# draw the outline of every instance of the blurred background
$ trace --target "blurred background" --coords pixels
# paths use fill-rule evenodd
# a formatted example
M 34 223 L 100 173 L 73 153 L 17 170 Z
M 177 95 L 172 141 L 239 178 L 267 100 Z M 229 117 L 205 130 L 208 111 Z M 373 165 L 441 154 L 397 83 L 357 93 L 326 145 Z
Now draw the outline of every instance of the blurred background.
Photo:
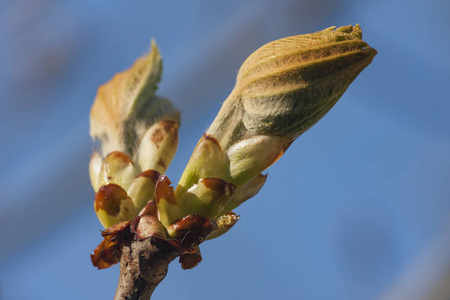
M 99 271 L 91 265 L 89 254 L 101 241 L 99 222 L 92 207 L 94 196 L 88 176 L 88 163 L 92 149 L 89 133 L 88 114 L 98 86 L 111 79 L 113 74 L 126 69 L 140 56 L 148 51 L 151 37 L 156 39 L 164 59 L 164 73 L 158 94 L 169 97 L 183 113 L 179 150 L 167 174 L 176 183 L 197 141 L 211 122 L 233 86 L 238 69 L 248 55 L 268 41 L 292 35 L 313 32 L 335 25 L 361 24 L 364 40 L 379 51 L 372 64 L 364 70 L 329 114 L 293 144 L 282 159 L 269 169 L 268 181 L 260 193 L 236 210 L 242 219 L 227 235 L 202 245 L 203 262 L 193 270 L 183 271 L 177 262 L 172 263 L 167 277 L 156 290 L 152 299 L 418 299 L 450 299 L 450 101 L 450 59 L 447 52 L 450 47 L 450 2 L 443 0 L 343 0 L 276 0 L 107 1 L 3 0 L 0 4 L 0 193 L 0 299 L 113 299 L 119 272 L 118 266 Z

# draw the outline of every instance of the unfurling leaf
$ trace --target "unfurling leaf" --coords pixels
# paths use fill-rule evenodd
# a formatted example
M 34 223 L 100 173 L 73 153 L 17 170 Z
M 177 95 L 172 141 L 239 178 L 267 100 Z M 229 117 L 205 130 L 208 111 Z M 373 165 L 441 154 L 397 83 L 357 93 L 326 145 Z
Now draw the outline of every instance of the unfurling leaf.
M 90 135 L 101 142 L 101 152 L 103 157 L 114 151 L 121 151 L 131 157 L 135 154 L 135 150 L 147 128 L 158 120 L 171 120 L 179 123 L 179 114 L 168 100 L 154 96 L 161 76 L 162 66 L 161 58 L 156 44 L 152 41 L 151 51 L 148 55 L 137 60 L 133 66 L 128 70 L 115 75 L 113 79 L 100 87 L 90 113 Z
M 224 151 L 238 141 L 254 135 L 273 135 L 284 136 L 292 141 L 322 118 L 334 105 L 361 71 L 370 64 L 377 51 L 361 40 L 362 34 L 361 27 L 357 26 L 332 27 L 316 33 L 288 37 L 271 42 L 263 46 L 252 54 L 243 64 L 238 74 L 235 87 L 207 132 L 218 140 Z
M 97 194 L 95 204 L 98 217 L 104 226 L 108 227 L 127 218 L 132 219 L 155 195 L 156 182 L 161 173 L 165 173 L 175 154 L 178 144 L 179 113 L 168 100 L 155 95 L 162 69 L 162 61 L 156 44 L 152 41 L 151 50 L 148 55 L 137 60 L 131 68 L 114 76 L 112 80 L 99 88 L 98 93 L 91 110 L 90 119 L 90 133 L 93 139 L 99 141 L 100 150 L 92 155 L 89 167 L 92 186 Z M 109 193 L 107 199 L 102 196 L 107 191 L 112 189 L 111 184 L 115 185 L 115 193 Z M 114 196 L 112 194 L 120 195 L 121 200 Z M 107 206 L 109 210 L 102 209 Z
M 244 62 L 238 74 L 235 87 L 222 106 L 217 116 L 195 149 L 177 187 L 176 194 L 189 200 L 188 193 L 194 193 L 203 179 L 210 177 L 216 177 L 234 185 L 237 191 L 219 215 L 223 215 L 257 193 L 261 188 L 266 179 L 261 173 L 279 159 L 295 139 L 317 122 L 330 110 L 361 71 L 370 64 L 377 51 L 361 40 L 362 34 L 360 27 L 356 26 L 332 27 L 316 33 L 288 37 L 268 43 L 257 50 Z M 205 137 L 214 142 L 206 143 Z

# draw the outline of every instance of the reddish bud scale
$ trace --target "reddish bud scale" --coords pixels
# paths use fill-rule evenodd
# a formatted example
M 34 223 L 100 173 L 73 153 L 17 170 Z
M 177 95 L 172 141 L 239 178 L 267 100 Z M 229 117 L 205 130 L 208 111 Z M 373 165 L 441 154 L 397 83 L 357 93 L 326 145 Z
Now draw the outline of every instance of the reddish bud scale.
M 170 186 L 171 183 L 167 176 L 163 175 L 158 179 L 158 182 L 156 186 L 156 203 L 158 206 L 160 199 L 164 199 L 168 202 L 173 205 L 177 205 L 177 202 L 175 196 L 174 191 L 172 186 Z
M 160 173 L 156 171 L 152 170 L 148 170 L 139 174 L 136 178 L 139 177 L 143 177 L 151 179 L 155 184 L 157 184 L 156 183 L 160 176 Z
M 94 207 L 97 212 L 101 209 L 110 215 L 115 216 L 119 214 L 120 210 L 120 205 L 123 199 L 128 198 L 127 192 L 123 188 L 116 184 L 107 184 L 109 185 L 102 186 L 97 193 L 95 197 Z
M 190 248 L 203 242 L 213 229 L 214 225 L 209 219 L 203 216 L 197 215 L 189 215 L 169 226 L 169 231 L 173 231 L 175 233 L 171 235 L 176 239 L 180 241 L 181 245 L 187 248 Z

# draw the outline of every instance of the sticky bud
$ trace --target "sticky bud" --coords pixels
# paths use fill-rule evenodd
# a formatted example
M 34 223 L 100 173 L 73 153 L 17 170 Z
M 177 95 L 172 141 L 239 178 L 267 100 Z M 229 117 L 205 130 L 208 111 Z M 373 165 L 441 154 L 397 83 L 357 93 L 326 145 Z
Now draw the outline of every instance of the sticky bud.
M 236 198 L 231 199 L 220 215 L 256 194 L 264 183 L 265 179 L 259 174 L 279 159 L 294 140 L 317 122 L 331 109 L 362 70 L 369 65 L 377 52 L 362 40 L 361 27 L 357 26 L 332 27 L 316 33 L 288 37 L 266 44 L 249 56 L 240 69 L 234 89 L 224 103 L 218 114 L 204 136 L 215 142 L 215 149 L 220 149 L 225 158 L 216 150 L 212 151 L 202 147 L 205 142 L 203 137 L 196 148 L 177 188 L 177 195 L 183 195 L 188 190 L 197 192 L 199 180 L 208 177 L 220 178 L 234 185 L 237 189 Z M 247 190 L 240 188 L 246 186 Z
M 357 25 L 338 28 L 332 27 L 316 33 L 288 37 L 274 41 L 263 46 L 252 54 L 243 64 L 238 74 L 235 87 L 207 132 L 218 140 L 223 149 L 227 149 L 230 145 L 247 136 L 266 134 L 284 136 L 293 140 L 317 122 L 330 110 L 361 71 L 370 64 L 377 51 L 361 40 L 362 36 L 361 28 Z

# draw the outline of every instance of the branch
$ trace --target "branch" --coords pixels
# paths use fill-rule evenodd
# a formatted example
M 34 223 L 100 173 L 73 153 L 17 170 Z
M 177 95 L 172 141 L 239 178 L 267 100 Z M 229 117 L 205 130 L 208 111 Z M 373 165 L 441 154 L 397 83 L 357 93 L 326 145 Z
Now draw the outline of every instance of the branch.
M 151 238 L 141 241 L 133 241 L 122 246 L 122 254 L 120 264 L 120 273 L 118 286 L 114 298 L 116 300 L 148 300 L 157 286 L 165 277 L 168 271 L 168 264 L 177 257 L 178 253 L 162 251 L 155 246 L 151 244 Z

